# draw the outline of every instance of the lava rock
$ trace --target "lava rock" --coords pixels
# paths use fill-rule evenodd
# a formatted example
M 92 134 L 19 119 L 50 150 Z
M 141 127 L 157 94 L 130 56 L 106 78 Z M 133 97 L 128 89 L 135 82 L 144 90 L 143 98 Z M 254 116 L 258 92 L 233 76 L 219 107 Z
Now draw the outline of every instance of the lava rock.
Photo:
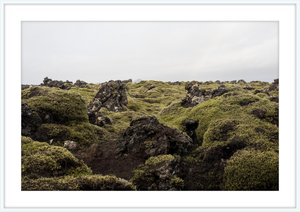
M 192 142 L 192 139 L 176 129 L 171 128 L 160 124 L 155 116 L 141 116 L 143 117 L 136 118 L 131 121 L 130 126 L 122 134 L 117 141 L 117 148 L 115 152 L 116 158 L 120 157 L 124 154 L 133 154 L 146 159 L 152 156 L 167 154 L 176 154 L 180 155 L 181 153 L 185 152 Z
M 208 100 L 208 99 L 215 98 L 215 97 L 223 95 L 223 94 L 228 92 L 225 87 L 224 85 L 219 85 L 215 90 L 211 91 L 207 91 L 204 89 L 200 89 L 198 83 L 192 84 L 193 83 L 188 83 L 185 87 L 185 88 L 188 92 L 187 96 L 181 100 L 181 105 L 186 108 L 196 106 L 196 105 Z
M 120 80 L 114 81 L 113 82 L 112 80 L 107 83 L 101 86 L 98 92 L 93 100 L 91 101 L 95 101 L 94 99 L 96 99 L 102 104 L 101 107 L 105 107 L 106 108 L 110 111 L 118 112 L 122 110 L 124 105 L 125 107 L 128 103 L 125 87 Z

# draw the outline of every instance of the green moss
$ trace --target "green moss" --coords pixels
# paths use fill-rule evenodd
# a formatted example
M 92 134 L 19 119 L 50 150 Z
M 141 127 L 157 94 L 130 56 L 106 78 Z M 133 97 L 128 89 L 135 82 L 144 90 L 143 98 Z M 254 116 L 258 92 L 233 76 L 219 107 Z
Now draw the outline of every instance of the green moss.
M 94 98 L 98 91 L 98 89 L 83 88 L 75 87 L 71 87 L 70 91 L 72 91 L 80 94 L 85 101 L 87 105 L 90 101 Z M 92 86 L 95 88 L 97 88 L 97 86 L 95 85 Z
M 28 106 L 34 111 L 43 119 L 47 114 L 51 113 L 54 122 L 58 123 L 62 123 L 66 125 L 73 123 L 88 122 L 88 119 L 86 105 L 87 104 L 84 99 L 80 94 L 70 91 L 62 90 L 58 88 L 40 87 L 34 87 L 31 89 L 27 89 L 22 91 L 22 97 L 23 101 L 27 102 Z
M 149 150 L 153 148 L 153 142 L 151 141 L 145 141 L 144 143 L 146 148 Z
M 52 144 L 61 146 L 63 145 L 63 141 L 67 140 L 71 140 L 77 142 L 77 144 L 81 147 L 85 147 L 90 145 L 93 143 L 97 143 L 106 141 L 109 137 L 109 132 L 105 129 L 101 127 L 87 123 L 81 122 L 83 123 L 70 125 L 68 126 L 56 124 L 42 124 L 38 129 L 38 133 L 44 134 L 44 136 L 47 135 L 48 140 L 53 139 L 56 141 Z
M 149 158 L 148 159 L 145 163 L 146 166 L 156 166 L 162 163 L 166 162 L 170 160 L 174 159 L 176 158 L 172 155 L 159 155 L 157 156 L 153 156 Z
M 176 176 L 174 176 L 170 179 L 169 183 L 172 185 L 176 185 L 175 186 L 180 188 L 183 189 L 185 185 L 183 179 L 180 178 Z
M 72 190 L 130 190 L 136 190 L 135 186 L 134 186 L 129 182 L 123 179 L 113 176 L 92 175 L 88 176 L 81 176 L 77 177 L 71 176 L 60 177 L 46 178 L 33 179 L 23 178 L 22 181 L 22 190 L 33 190 L 40 191 L 44 190 L 49 191 Z
M 279 158 L 278 153 L 271 151 L 266 152 L 254 150 L 246 151 L 247 150 L 242 150 L 235 153 L 227 163 L 225 170 L 224 179 L 225 189 L 228 190 L 279 190 Z
M 43 143 L 30 140 L 25 137 L 22 137 L 22 177 L 36 178 L 43 177 L 50 177 L 61 176 L 70 174 L 75 176 L 92 174 L 92 171 L 84 163 L 73 156 L 71 152 L 64 148 L 55 146 L 51 146 L 45 142 Z

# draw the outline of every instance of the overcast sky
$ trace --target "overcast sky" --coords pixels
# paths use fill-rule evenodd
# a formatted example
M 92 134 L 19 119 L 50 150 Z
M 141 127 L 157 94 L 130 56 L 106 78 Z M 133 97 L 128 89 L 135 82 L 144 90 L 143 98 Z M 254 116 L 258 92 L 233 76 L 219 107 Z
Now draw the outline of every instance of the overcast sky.
M 279 76 L 278 63 L 278 22 L 22 22 L 22 84 L 40 84 L 46 76 L 54 80 L 69 80 L 74 82 L 78 79 L 91 83 L 97 83 L 112 80 L 138 79 L 147 80 L 172 81 L 190 81 L 195 80 L 199 81 L 218 80 L 222 81 L 243 79 L 247 81 L 257 80 L 271 82 Z

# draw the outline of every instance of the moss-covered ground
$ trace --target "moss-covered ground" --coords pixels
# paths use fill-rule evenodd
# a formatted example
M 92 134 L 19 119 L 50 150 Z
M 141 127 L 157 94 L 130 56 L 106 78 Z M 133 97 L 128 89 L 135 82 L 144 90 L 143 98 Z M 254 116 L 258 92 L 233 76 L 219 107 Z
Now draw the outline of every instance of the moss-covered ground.
M 36 190 L 35 184 L 46 183 L 42 190 L 85 190 L 102 189 L 104 176 L 91 175 L 91 170 L 84 163 L 79 161 L 68 151 L 62 147 L 64 140 L 72 140 L 77 142 L 81 150 L 95 144 L 107 143 L 109 148 L 110 142 L 117 139 L 134 118 L 146 115 L 153 115 L 157 117 L 160 123 L 184 132 L 189 131 L 182 124 L 183 119 L 190 119 L 199 122 L 196 132 L 198 144 L 194 144 L 193 149 L 182 155 L 180 161 L 182 173 L 169 179 L 168 183 L 182 189 L 199 190 L 278 190 L 279 119 L 278 121 L 279 104 L 273 101 L 271 97 L 279 97 L 279 91 L 272 91 L 268 94 L 256 90 L 264 90 L 272 84 L 258 81 L 247 83 L 241 80 L 222 83 L 228 92 L 220 96 L 208 100 L 193 107 L 185 108 L 181 106 L 181 99 L 187 96 L 185 87 L 188 82 L 182 82 L 179 86 L 168 82 L 154 81 L 144 81 L 137 83 L 126 83 L 126 88 L 128 103 L 121 112 L 116 113 L 103 108 L 99 110 L 102 115 L 111 117 L 112 124 L 99 127 L 89 123 L 86 108 L 89 102 L 97 93 L 101 85 L 89 84 L 89 88 L 83 88 L 73 87 L 69 90 L 62 90 L 58 88 L 41 87 L 37 86 L 22 90 L 22 101 L 27 103 L 34 113 L 43 120 L 43 124 L 38 128 L 38 132 L 33 138 L 38 141 L 47 141 L 54 139 L 53 145 L 34 141 L 27 137 L 22 137 L 22 187 L 26 190 Z M 140 188 L 143 182 L 150 186 L 158 180 L 151 171 L 160 164 L 174 159 L 174 155 L 160 155 L 162 156 L 151 157 L 142 165 L 133 170 L 131 180 L 130 189 Z M 221 85 L 215 82 L 210 81 L 206 82 L 198 82 L 199 88 L 212 91 Z M 83 184 L 84 180 L 90 181 L 94 186 L 89 187 Z M 154 87 L 149 91 L 150 86 Z

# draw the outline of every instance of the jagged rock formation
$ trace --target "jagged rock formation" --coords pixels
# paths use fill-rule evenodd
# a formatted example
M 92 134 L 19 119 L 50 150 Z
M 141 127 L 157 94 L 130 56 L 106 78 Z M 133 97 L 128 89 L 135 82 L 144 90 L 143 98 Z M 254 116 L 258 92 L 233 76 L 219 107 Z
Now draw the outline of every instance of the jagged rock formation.
M 164 154 L 180 154 L 187 151 L 187 148 L 192 144 L 192 139 L 182 133 L 178 130 L 160 124 L 155 116 L 144 116 L 142 117 L 133 119 L 130 124 L 130 127 L 126 129 L 119 138 L 117 142 L 118 144 L 117 149 L 115 153 L 117 158 L 124 154 L 138 154 L 145 158 L 149 158 L 150 156 L 154 156 Z
M 207 91 L 204 89 L 200 89 L 198 83 L 194 84 L 192 83 L 190 83 L 186 85 L 185 88 L 188 92 L 187 96 L 181 100 L 181 105 L 186 108 L 188 107 L 192 107 L 203 102 L 208 100 L 208 99 L 223 95 L 224 93 L 228 92 L 225 88 L 225 86 L 223 85 L 219 85 L 216 89 L 211 91 Z
M 22 126 L 22 136 L 29 136 L 35 133 L 36 132 L 38 127 L 42 124 L 42 120 L 41 119 L 37 114 L 32 112 L 31 108 L 27 105 L 28 104 L 24 102 L 22 103 L 21 104 L 21 112 L 22 120 L 21 118 Z
M 128 103 L 126 92 L 124 86 L 120 80 L 114 81 L 113 82 L 112 80 L 101 86 L 98 92 L 95 97 L 92 101 L 98 101 L 101 103 L 101 107 L 104 107 L 111 111 L 117 112 L 122 111 L 123 106 L 126 106 Z
M 90 102 L 87 107 L 87 111 L 89 118 L 89 122 L 92 124 L 100 126 L 104 126 L 106 124 L 110 124 L 112 123 L 111 119 L 107 116 L 102 116 L 102 115 L 99 111 L 101 107 L 104 107 L 111 111 L 117 112 L 122 111 L 123 107 L 127 105 L 128 103 L 125 88 L 121 81 L 110 81 L 106 84 L 103 84 L 96 95 Z

